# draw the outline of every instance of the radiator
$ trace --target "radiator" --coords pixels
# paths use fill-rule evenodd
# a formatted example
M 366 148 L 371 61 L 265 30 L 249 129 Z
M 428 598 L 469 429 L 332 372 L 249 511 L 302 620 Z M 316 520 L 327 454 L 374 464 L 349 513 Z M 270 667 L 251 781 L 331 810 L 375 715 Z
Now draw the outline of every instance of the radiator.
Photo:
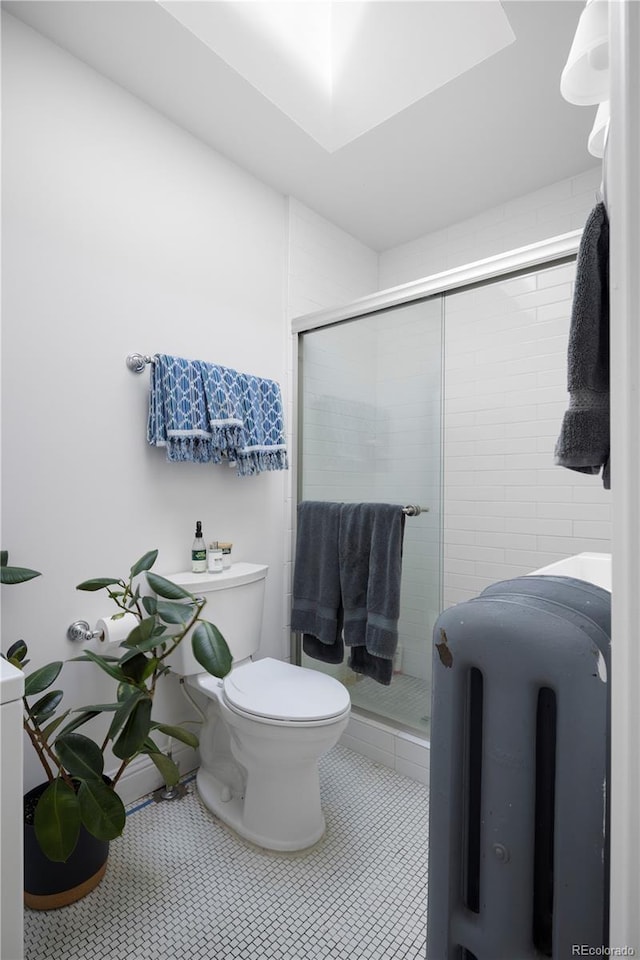
M 433 687 L 430 780 L 429 892 L 427 960 L 532 960 L 544 957 L 566 960 L 577 954 L 577 946 L 602 949 L 608 945 L 608 817 L 609 695 L 610 593 L 600 587 L 567 577 L 530 576 L 495 584 L 477 598 L 448 609 L 439 617 L 434 630 Z

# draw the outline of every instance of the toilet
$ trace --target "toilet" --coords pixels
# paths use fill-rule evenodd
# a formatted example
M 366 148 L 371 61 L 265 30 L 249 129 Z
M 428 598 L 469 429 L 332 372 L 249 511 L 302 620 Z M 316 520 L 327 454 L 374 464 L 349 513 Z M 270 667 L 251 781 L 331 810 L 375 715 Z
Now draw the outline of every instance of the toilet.
M 298 851 L 314 845 L 324 834 L 325 822 L 320 801 L 318 760 L 334 746 L 347 725 L 351 708 L 349 693 L 340 682 L 322 673 L 271 658 L 252 660 L 259 647 L 267 566 L 241 562 L 219 573 L 177 573 L 164 576 L 196 596 L 206 597 L 207 603 L 201 616 L 219 628 L 233 656 L 232 671 L 222 680 L 205 673 L 194 657 L 188 635 L 168 661 L 173 671 L 185 678 L 186 685 L 205 697 L 205 720 L 199 733 L 201 762 L 197 777 L 197 789 L 206 807 L 242 837 L 263 848 L 278 851 Z

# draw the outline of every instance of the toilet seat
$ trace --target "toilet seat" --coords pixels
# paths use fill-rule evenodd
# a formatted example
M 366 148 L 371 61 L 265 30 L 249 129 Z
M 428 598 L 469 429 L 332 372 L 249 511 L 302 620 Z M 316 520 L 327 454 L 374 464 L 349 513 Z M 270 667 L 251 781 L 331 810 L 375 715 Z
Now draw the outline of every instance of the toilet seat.
M 223 680 L 223 694 L 225 702 L 233 711 L 251 718 L 266 722 L 305 723 L 330 721 L 345 714 L 350 709 L 350 699 L 347 689 L 338 681 L 322 673 L 271 658 L 266 658 L 239 666 Z

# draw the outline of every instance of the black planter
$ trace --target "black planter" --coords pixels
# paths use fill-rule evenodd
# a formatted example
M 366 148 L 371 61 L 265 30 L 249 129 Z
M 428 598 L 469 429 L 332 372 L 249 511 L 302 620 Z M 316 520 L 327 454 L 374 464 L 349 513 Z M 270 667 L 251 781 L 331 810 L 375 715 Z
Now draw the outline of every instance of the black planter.
M 106 870 L 110 842 L 98 840 L 81 827 L 77 846 L 66 862 L 55 862 L 48 859 L 41 850 L 36 838 L 34 829 L 25 816 L 24 833 L 24 902 L 27 907 L 38 910 L 48 910 L 68 905 L 85 896 L 99 884 Z M 24 798 L 26 808 L 42 794 L 49 784 L 45 783 L 28 792 Z

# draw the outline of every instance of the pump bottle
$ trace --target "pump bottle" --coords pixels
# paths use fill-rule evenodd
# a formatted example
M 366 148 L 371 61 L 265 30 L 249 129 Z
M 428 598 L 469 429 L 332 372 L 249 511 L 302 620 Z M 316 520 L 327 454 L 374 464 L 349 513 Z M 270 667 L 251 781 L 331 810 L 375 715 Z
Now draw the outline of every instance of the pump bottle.
M 201 521 L 197 521 L 196 525 L 195 536 L 192 547 L 192 571 L 195 573 L 203 573 L 207 571 L 207 554 L 206 545 L 203 537 Z

